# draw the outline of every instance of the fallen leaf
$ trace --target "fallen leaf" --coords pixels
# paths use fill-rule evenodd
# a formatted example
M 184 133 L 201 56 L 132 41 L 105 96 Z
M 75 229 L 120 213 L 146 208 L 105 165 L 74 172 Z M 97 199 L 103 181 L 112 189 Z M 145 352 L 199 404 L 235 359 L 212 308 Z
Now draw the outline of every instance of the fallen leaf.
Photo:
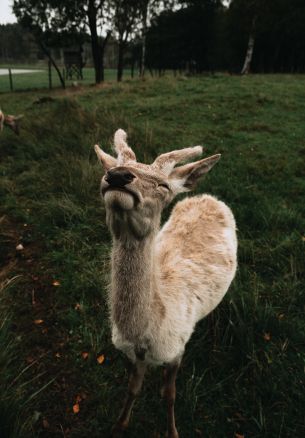
M 56 354 L 55 352 L 55 357 L 60 358 L 61 356 L 59 352 L 57 352 Z
M 281 320 L 285 317 L 285 314 L 283 313 L 278 315 L 278 319 Z
M 100 365 L 101 364 L 104 362 L 105 358 L 105 357 L 103 354 L 97 357 L 97 361 Z
M 73 405 L 73 412 L 74 414 L 78 414 L 80 410 L 80 407 L 78 403 L 77 403 Z
M 25 247 L 21 244 L 19 244 L 16 246 L 16 250 L 18 251 L 22 251 L 24 248 Z
M 34 319 L 34 324 L 38 325 L 43 323 L 45 321 L 42 319 L 36 319 L 35 321 Z
M 54 280 L 52 283 L 52 285 L 58 287 L 56 286 L 60 286 L 60 282 L 58 280 Z
M 89 355 L 89 353 L 87 352 L 82 352 L 82 357 L 83 359 L 87 359 Z
M 270 333 L 264 333 L 263 337 L 265 341 L 270 341 L 271 337 Z
M 42 421 L 42 423 L 44 428 L 49 428 L 50 426 L 49 422 L 44 418 Z

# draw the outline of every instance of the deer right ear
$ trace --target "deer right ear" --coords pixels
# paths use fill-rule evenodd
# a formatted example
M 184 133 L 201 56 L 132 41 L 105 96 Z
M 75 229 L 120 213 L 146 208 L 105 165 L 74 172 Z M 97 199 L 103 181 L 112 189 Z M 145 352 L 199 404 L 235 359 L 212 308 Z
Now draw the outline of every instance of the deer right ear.
M 95 145 L 94 148 L 97 155 L 105 171 L 106 171 L 113 167 L 117 166 L 117 159 L 108 154 L 101 150 L 101 148 L 97 145 Z

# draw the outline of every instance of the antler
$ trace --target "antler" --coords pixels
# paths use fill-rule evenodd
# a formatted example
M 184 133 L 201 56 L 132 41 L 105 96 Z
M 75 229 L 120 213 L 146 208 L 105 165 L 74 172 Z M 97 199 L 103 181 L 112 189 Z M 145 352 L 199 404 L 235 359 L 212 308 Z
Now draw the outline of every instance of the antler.
M 136 157 L 134 152 L 132 150 L 128 145 L 126 141 L 127 137 L 127 135 L 125 131 L 121 129 L 119 129 L 115 132 L 114 137 L 114 148 L 118 155 L 118 164 L 122 164 L 127 161 L 136 161 Z
M 153 166 L 156 167 L 168 175 L 170 173 L 177 163 L 185 161 L 189 159 L 195 158 L 201 155 L 203 151 L 203 146 L 193 146 L 195 147 L 186 148 L 162 154 L 154 160 Z

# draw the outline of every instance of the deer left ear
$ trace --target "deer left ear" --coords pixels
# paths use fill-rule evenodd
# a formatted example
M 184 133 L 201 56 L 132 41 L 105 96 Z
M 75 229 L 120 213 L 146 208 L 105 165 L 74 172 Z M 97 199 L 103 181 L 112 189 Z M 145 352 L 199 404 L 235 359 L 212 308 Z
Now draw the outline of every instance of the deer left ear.
M 174 168 L 169 177 L 176 189 L 177 193 L 187 191 L 193 189 L 196 185 L 199 178 L 205 174 L 217 163 L 221 156 L 220 153 L 193 163 L 190 163 L 180 167 Z
M 117 159 L 106 153 L 97 145 L 95 145 L 94 148 L 97 155 L 105 171 L 105 172 L 111 168 L 117 166 Z

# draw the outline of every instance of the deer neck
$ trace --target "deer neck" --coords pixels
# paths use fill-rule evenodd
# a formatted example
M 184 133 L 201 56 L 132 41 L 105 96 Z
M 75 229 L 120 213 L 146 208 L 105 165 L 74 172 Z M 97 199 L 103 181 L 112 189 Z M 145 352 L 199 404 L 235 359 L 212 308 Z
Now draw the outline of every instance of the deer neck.
M 119 330 L 128 341 L 139 344 L 144 340 L 150 319 L 154 297 L 157 292 L 157 269 L 155 255 L 155 239 L 156 233 L 154 232 L 143 239 L 132 242 L 121 241 L 114 238 L 112 256 L 112 280 L 110 302 L 112 320 L 116 325 Z

